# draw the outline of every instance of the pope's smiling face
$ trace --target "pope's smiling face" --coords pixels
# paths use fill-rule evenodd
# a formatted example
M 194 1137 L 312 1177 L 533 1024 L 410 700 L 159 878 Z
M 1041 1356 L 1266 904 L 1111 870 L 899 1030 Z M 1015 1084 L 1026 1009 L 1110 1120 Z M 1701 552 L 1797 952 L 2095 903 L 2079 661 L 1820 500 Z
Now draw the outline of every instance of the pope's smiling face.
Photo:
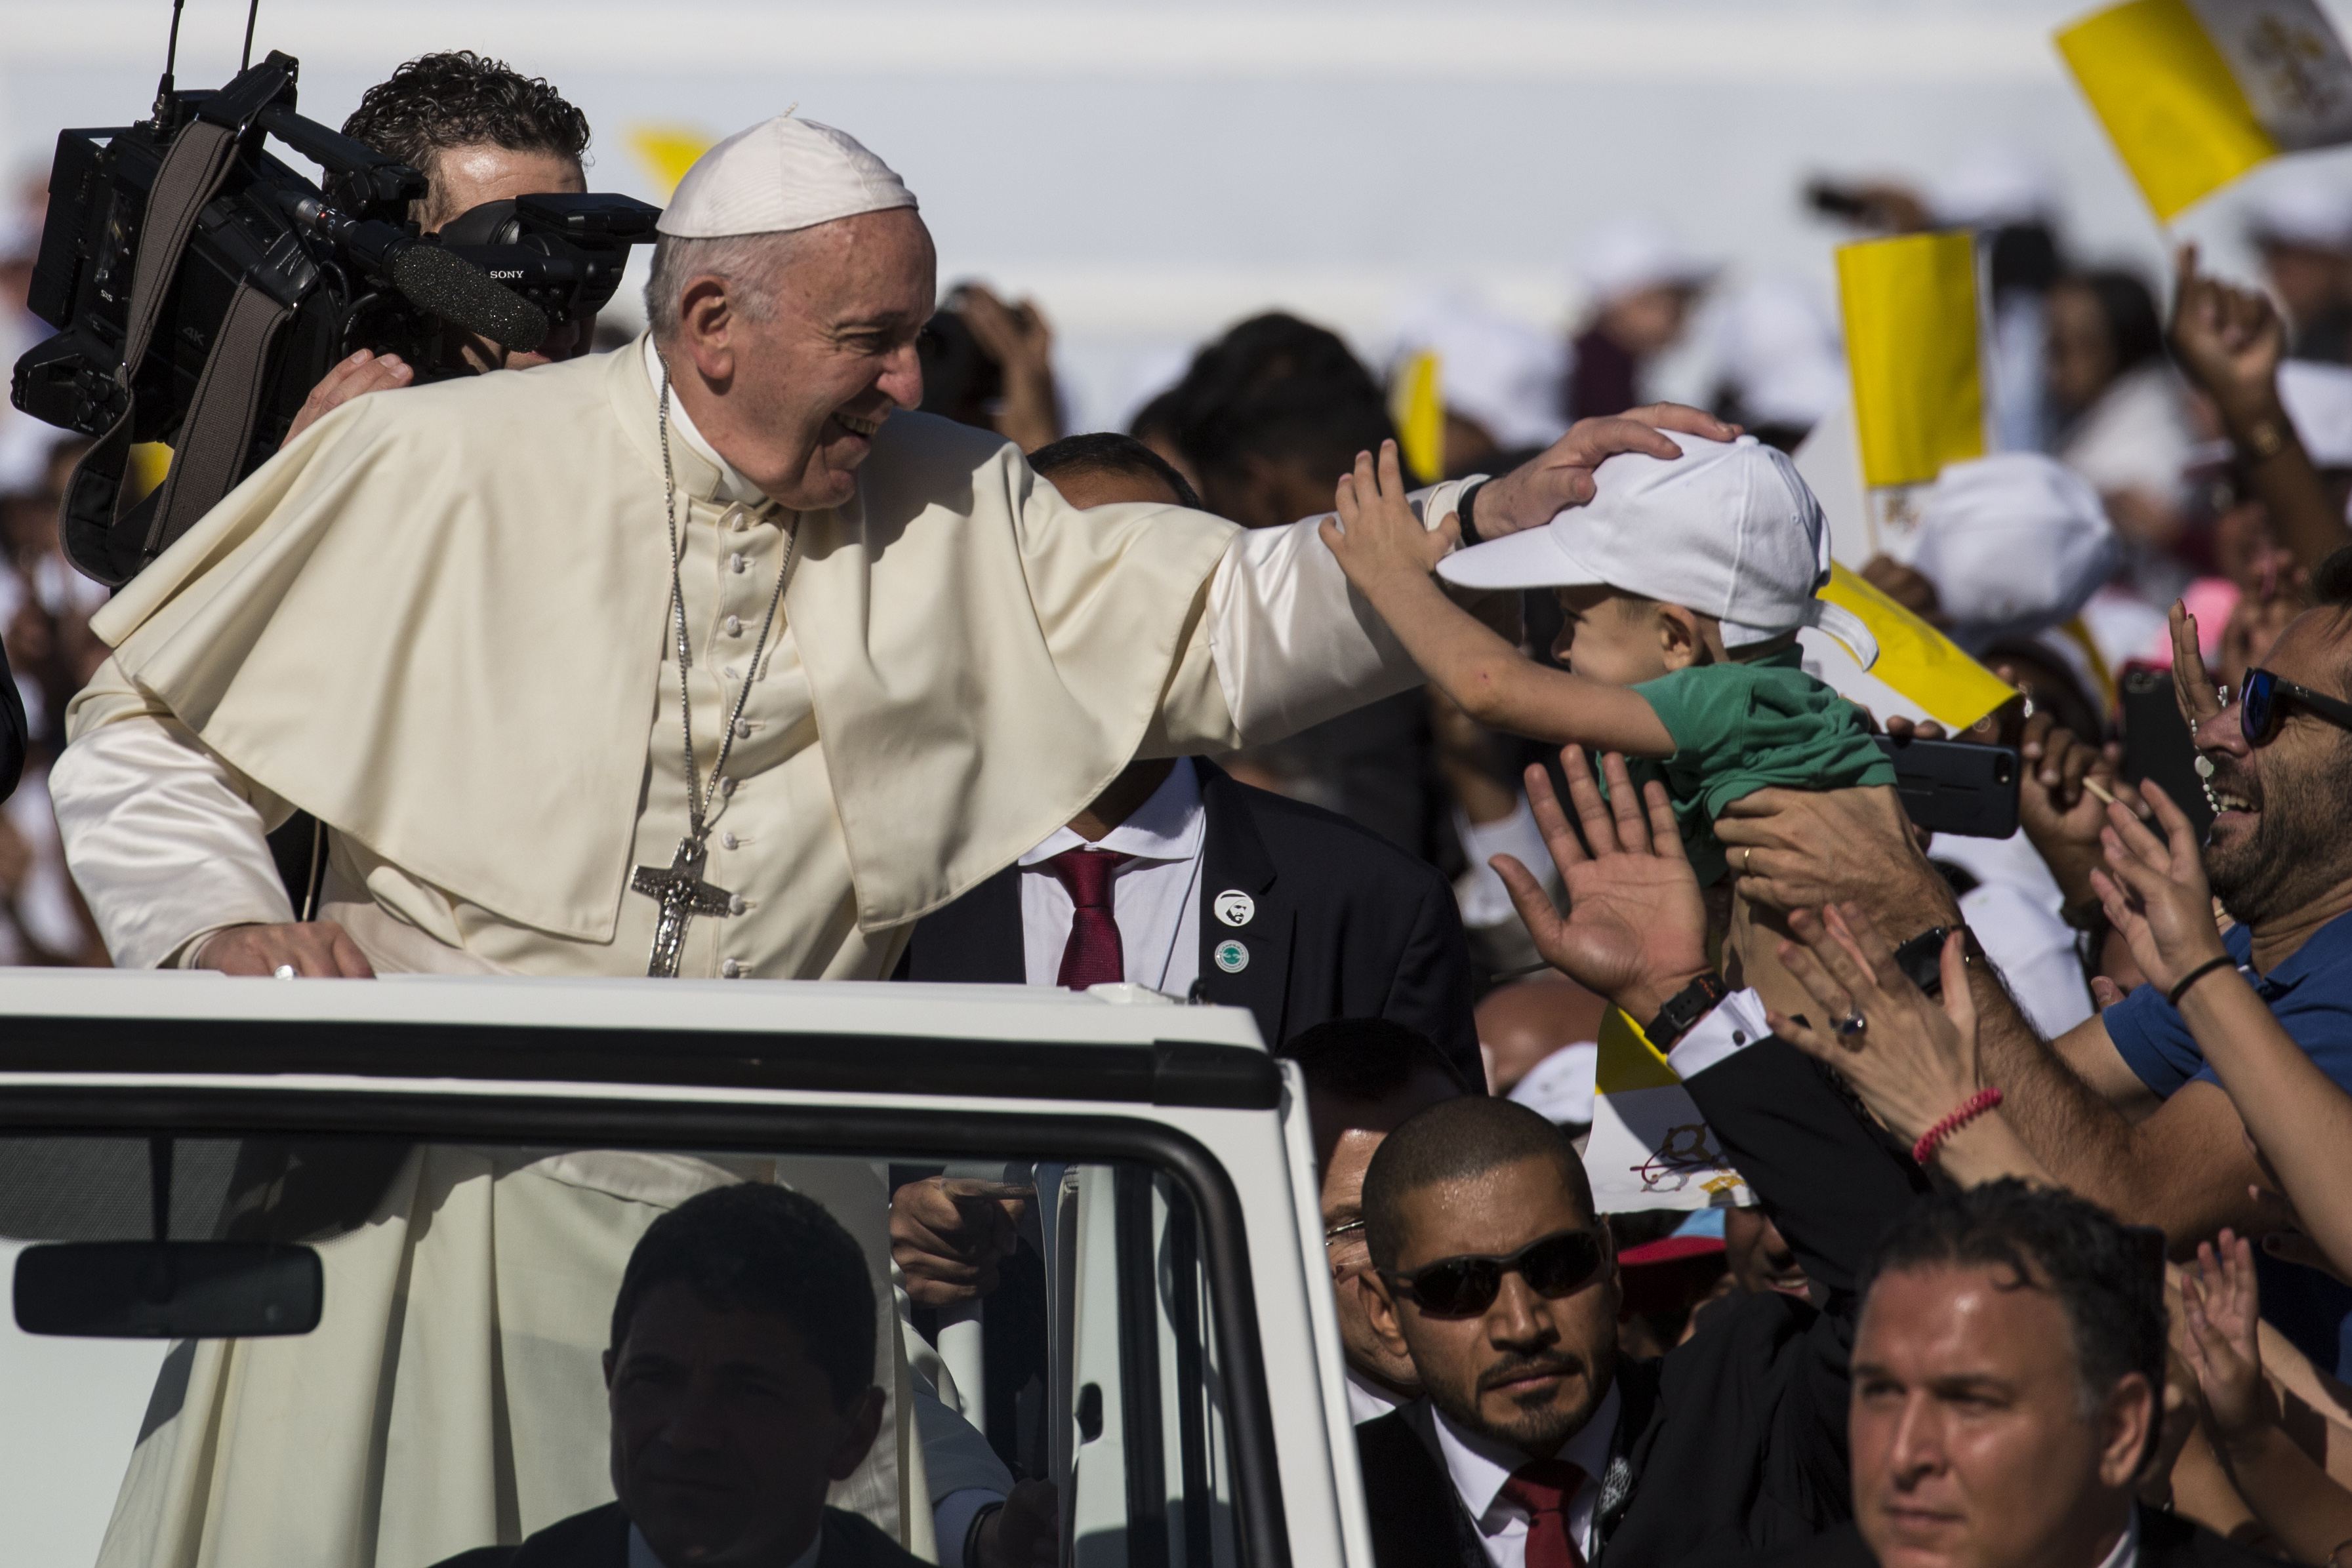
M 764 493 L 795 509 L 817 509 L 846 503 L 880 424 L 894 412 L 919 405 L 923 385 L 915 343 L 936 302 L 936 256 L 926 226 L 912 208 L 860 214 L 775 238 L 782 253 L 766 288 L 748 302 L 737 287 L 717 277 L 688 282 L 682 298 L 680 344 L 699 377 L 690 378 L 674 351 L 671 365 L 689 413 L 707 439 Z

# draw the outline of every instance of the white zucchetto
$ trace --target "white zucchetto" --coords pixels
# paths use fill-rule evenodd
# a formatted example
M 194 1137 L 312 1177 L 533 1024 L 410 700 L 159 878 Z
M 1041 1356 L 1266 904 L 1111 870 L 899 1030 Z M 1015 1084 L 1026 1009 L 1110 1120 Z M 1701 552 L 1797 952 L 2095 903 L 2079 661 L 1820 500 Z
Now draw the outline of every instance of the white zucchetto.
M 684 238 L 710 238 L 793 231 L 863 214 L 918 205 L 914 196 L 891 169 L 854 138 L 833 127 L 785 114 L 766 120 L 720 141 L 699 158 L 685 174 L 656 226 L 660 234 Z

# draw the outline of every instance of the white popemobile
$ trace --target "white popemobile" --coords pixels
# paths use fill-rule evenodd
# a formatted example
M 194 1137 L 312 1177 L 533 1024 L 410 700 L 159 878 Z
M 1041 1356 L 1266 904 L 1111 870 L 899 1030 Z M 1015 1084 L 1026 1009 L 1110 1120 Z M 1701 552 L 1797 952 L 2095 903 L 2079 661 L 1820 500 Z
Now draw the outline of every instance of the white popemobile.
M 803 1184 L 837 1210 L 886 1283 L 889 1166 L 1029 1175 L 1045 1280 L 1045 1370 L 1014 1443 L 1061 1497 L 1064 1563 L 1318 1568 L 1371 1562 L 1299 1079 L 1267 1055 L 1245 1010 L 1180 1005 L 1136 987 L 1093 992 L 866 984 L 448 978 L 276 982 L 194 974 L 0 970 L 0 1264 L 15 1272 L 15 1310 L 0 1326 L 0 1504 L 14 1563 L 49 1568 L 166 1561 L 249 1568 L 419 1568 L 609 1499 L 597 1356 L 620 1260 L 651 1217 L 700 1187 L 742 1178 Z M 984 1412 L 888 1307 L 877 1375 L 898 1411 L 864 1469 L 835 1490 L 924 1555 L 961 1563 L 930 1538 L 944 1411 Z M 499 1245 L 464 1250 L 491 1215 Z M 966 1384 L 992 1384 L 957 1343 Z

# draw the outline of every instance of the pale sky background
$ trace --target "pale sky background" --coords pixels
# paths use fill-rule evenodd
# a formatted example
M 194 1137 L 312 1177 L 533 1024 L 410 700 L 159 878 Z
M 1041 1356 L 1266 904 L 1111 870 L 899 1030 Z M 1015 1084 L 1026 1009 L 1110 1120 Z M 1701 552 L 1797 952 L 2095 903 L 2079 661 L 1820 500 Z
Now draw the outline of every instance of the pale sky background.
M 1252 310 L 1279 304 L 1339 328 L 1377 360 L 1399 308 L 1430 288 L 1466 288 L 1533 322 L 1573 313 L 1572 256 L 1599 215 L 1646 211 L 1740 275 L 1780 273 L 1827 295 L 1837 227 L 1807 215 L 1797 192 L 1814 172 L 1936 177 L 1992 144 L 2040 160 L 2064 195 L 2068 236 L 2085 256 L 2156 267 L 2160 235 L 2057 61 L 2050 31 L 2091 6 L 2055 0 L 1483 0 L 1388 5 L 1313 0 L 263 0 L 257 49 L 282 48 L 303 61 L 302 110 L 332 125 L 398 60 L 432 48 L 472 46 L 553 80 L 595 124 L 592 184 L 657 200 L 665 194 L 628 134 L 649 123 L 722 134 L 793 105 L 861 138 L 906 175 L 940 243 L 943 285 L 971 276 L 1036 296 L 1059 329 L 1066 389 L 1081 427 L 1115 419 L 1191 344 Z M 166 0 L 0 0 L 0 156 L 11 169 L 42 165 L 59 125 L 120 123 L 144 113 L 163 58 Z M 215 85 L 234 68 L 246 8 L 236 0 L 190 0 L 178 68 L 183 86 Z M 2239 267 L 2237 193 L 2225 193 L 2180 225 Z M 1703 340 L 1665 372 L 1673 391 L 1703 382 Z

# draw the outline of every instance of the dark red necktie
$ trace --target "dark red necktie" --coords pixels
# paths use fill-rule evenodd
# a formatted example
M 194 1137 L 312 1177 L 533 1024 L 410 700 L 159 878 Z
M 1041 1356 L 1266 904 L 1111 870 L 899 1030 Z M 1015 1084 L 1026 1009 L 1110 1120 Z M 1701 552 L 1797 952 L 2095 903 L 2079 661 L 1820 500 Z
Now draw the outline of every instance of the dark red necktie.
M 1584 1568 L 1584 1558 L 1570 1530 L 1569 1506 L 1587 1479 L 1580 1468 L 1569 1461 L 1555 1459 L 1531 1461 L 1512 1473 L 1501 1490 L 1501 1495 L 1527 1511 L 1531 1518 L 1525 1552 L 1525 1568 Z
M 1058 986 L 1076 989 L 1124 980 L 1123 946 L 1115 918 L 1112 896 L 1113 873 L 1131 858 L 1128 855 L 1089 849 L 1072 849 L 1053 856 L 1044 862 L 1068 893 L 1073 904 L 1072 925 L 1056 979 Z

